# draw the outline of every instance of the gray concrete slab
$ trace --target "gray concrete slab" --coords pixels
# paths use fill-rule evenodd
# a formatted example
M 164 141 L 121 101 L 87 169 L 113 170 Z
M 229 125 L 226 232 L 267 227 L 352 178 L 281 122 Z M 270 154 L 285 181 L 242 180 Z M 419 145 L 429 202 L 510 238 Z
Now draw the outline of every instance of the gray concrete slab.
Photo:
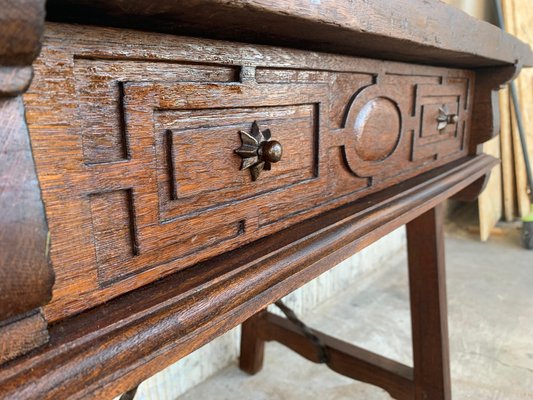
M 486 243 L 481 243 L 473 237 L 457 231 L 447 236 L 446 247 L 452 381 L 454 399 L 527 400 L 533 399 L 533 252 L 520 249 L 518 232 L 514 227 L 506 231 L 506 235 L 495 237 Z M 410 326 L 406 263 L 404 255 L 397 265 L 382 272 L 372 285 L 367 285 L 361 290 L 355 285 L 304 316 L 306 323 L 330 334 L 411 366 Z M 269 342 L 266 349 L 265 365 L 260 373 L 252 377 L 240 372 L 235 363 L 183 395 L 179 400 L 267 400 L 323 399 L 328 400 L 361 399 L 390 399 L 384 390 L 337 375 L 321 365 L 312 364 L 278 344 Z

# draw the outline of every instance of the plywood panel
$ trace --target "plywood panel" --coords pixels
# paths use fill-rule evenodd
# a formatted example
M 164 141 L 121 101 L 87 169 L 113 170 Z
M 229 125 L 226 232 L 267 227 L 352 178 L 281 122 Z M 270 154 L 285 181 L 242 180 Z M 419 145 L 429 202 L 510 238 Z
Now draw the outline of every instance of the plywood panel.
M 493 169 L 486 187 L 478 199 L 480 227 L 480 239 L 485 242 L 489 237 L 492 229 L 501 218 L 502 214 L 502 172 L 501 165 L 499 165 Z M 497 136 L 484 144 L 483 149 L 486 154 L 489 154 L 497 158 L 500 158 L 500 138 Z
M 516 212 L 516 197 L 515 186 L 514 169 L 513 148 L 511 126 L 510 101 L 508 88 L 506 87 L 500 91 L 500 107 L 501 127 L 500 138 L 501 142 L 502 178 L 503 200 L 503 214 L 506 221 L 510 222 L 515 218 Z
M 479 221 L 480 239 L 485 242 L 488 239 L 493 228 L 502 217 L 503 212 L 502 185 L 502 167 L 498 165 L 492 172 L 485 189 L 478 199 Z M 467 13 L 477 18 L 487 21 L 492 21 L 495 19 L 493 5 L 491 2 L 483 1 L 459 0 L 448 0 L 447 2 L 460 8 Z M 483 151 L 486 153 L 501 159 L 500 142 L 500 137 L 496 137 L 483 145 Z
M 504 11 L 504 16 L 507 30 L 522 40 L 533 46 L 533 9 L 531 0 L 503 0 L 502 3 Z M 531 159 L 533 152 L 533 69 L 524 69 L 516 81 L 517 88 L 528 145 L 528 153 Z M 527 187 L 525 167 L 523 160 L 523 155 L 518 135 L 516 121 L 513 121 L 512 130 L 515 159 L 515 169 L 517 196 L 518 212 L 521 217 L 529 212 L 529 201 L 527 193 Z

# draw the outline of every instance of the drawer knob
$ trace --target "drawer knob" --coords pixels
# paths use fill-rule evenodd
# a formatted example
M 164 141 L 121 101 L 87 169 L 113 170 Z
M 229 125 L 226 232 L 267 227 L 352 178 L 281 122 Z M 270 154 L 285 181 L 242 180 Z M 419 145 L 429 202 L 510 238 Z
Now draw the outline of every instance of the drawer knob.
M 438 126 L 437 124 L 437 129 L 440 130 L 444 129 L 448 124 L 456 124 L 459 120 L 459 118 L 457 114 L 449 113 L 446 105 L 443 105 L 443 106 L 439 108 L 439 114 L 437 118 Z
M 250 169 L 252 180 L 255 181 L 263 170 L 271 170 L 271 164 L 281 161 L 283 150 L 281 143 L 275 140 L 271 140 L 271 131 L 268 129 L 261 131 L 256 121 L 253 121 L 251 133 L 243 131 L 239 131 L 242 143 L 241 147 L 234 151 L 242 158 L 240 170 Z

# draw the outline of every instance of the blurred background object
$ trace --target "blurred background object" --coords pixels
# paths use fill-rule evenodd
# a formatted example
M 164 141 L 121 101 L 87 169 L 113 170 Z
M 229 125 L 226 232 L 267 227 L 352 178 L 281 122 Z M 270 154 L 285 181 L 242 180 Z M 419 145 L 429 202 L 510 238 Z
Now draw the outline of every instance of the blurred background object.
M 501 234 L 501 229 L 496 226 L 500 221 L 511 223 L 530 214 L 531 207 L 527 182 L 526 171 L 516 118 L 513 108 L 509 90 L 506 88 L 500 91 L 500 101 L 501 131 L 499 136 L 484 144 L 484 152 L 500 158 L 502 162 L 500 166 L 494 169 L 486 188 L 478 200 L 477 211 L 479 219 L 475 219 L 474 226 L 469 228 L 479 230 L 481 241 L 486 241 L 492 233 Z M 531 0 L 501 0 L 505 26 L 507 31 L 533 46 L 533 5 Z M 523 69 L 515 81 L 528 149 L 529 159 L 533 157 L 533 69 Z M 474 17 L 499 25 L 494 1 L 486 0 L 445 0 L 445 2 L 460 8 Z M 468 213 L 460 211 L 454 214 L 463 216 Z M 456 205 L 452 208 L 462 208 Z

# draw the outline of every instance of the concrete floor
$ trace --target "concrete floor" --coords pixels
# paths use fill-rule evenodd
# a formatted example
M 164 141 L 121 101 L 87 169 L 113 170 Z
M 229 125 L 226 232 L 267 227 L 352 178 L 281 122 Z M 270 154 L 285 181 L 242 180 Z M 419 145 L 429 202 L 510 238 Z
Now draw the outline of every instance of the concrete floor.
M 519 248 L 519 230 L 510 227 L 505 235 L 492 238 L 488 243 L 480 243 L 475 237 L 456 231 L 447 235 L 446 246 L 452 385 L 453 399 L 533 400 L 533 252 Z M 356 285 L 351 290 L 339 293 L 334 299 L 325 303 L 303 318 L 306 323 L 330 334 L 411 366 L 410 325 L 406 265 L 405 258 L 393 268 L 383 271 L 374 284 L 359 290 Z M 184 394 L 179 400 L 282 400 L 318 399 L 323 400 L 364 399 L 372 400 L 390 399 L 387 393 L 378 388 L 345 378 L 330 371 L 326 367 L 309 362 L 276 343 L 267 343 L 264 368 L 260 373 L 252 377 L 240 371 L 235 363 Z

